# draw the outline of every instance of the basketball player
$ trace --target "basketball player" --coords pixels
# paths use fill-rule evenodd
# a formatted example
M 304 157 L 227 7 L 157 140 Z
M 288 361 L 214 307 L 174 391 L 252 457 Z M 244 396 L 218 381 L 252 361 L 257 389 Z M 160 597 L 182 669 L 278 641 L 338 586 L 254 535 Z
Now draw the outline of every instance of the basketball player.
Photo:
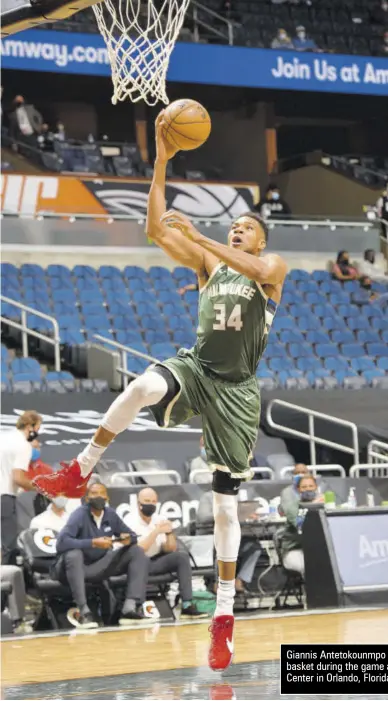
M 216 609 L 211 628 L 210 667 L 216 670 L 225 669 L 231 662 L 233 651 L 234 604 L 236 564 L 240 541 L 240 529 L 237 512 L 237 495 L 241 481 L 251 478 L 249 460 L 256 441 L 260 414 L 260 398 L 255 373 L 266 344 L 286 274 L 286 263 L 276 254 L 261 256 L 267 241 L 267 228 L 257 214 L 248 212 L 234 222 L 228 235 L 228 245 L 217 243 L 200 234 L 180 212 L 165 212 L 165 186 L 167 161 L 177 152 L 162 137 L 163 111 L 156 121 L 157 157 L 148 201 L 147 234 L 174 260 L 196 271 L 200 287 L 199 320 L 196 345 L 192 350 L 181 349 L 177 356 L 152 366 L 132 382 L 112 404 L 88 446 L 69 464 L 52 476 L 36 478 L 34 482 L 37 488 L 51 498 L 62 493 L 72 498 L 83 493 L 92 470 L 116 435 L 126 429 L 143 407 L 149 406 L 159 426 L 167 427 L 182 423 L 194 415 L 201 415 L 207 459 L 213 471 L 214 535 L 219 574 Z

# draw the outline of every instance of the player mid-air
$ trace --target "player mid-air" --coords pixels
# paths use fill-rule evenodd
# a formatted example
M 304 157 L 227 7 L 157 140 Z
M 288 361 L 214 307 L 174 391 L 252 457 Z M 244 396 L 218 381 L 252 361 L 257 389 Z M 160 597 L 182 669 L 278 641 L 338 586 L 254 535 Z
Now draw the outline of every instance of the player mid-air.
M 61 494 L 71 497 L 82 496 L 92 470 L 116 435 L 128 428 L 140 410 L 149 405 L 159 426 L 167 427 L 182 423 L 194 415 L 201 415 L 207 460 L 213 472 L 214 537 L 219 571 L 216 608 L 211 627 L 210 667 L 215 670 L 225 669 L 232 661 L 236 564 L 240 542 L 240 528 L 237 510 L 237 495 L 241 481 L 251 478 L 249 463 L 256 441 L 260 415 L 260 396 L 255 375 L 257 366 L 265 348 L 287 270 L 284 260 L 276 254 L 261 255 L 267 244 L 267 227 L 256 214 L 249 212 L 241 216 L 234 222 L 228 235 L 228 245 L 217 243 L 200 234 L 185 216 L 175 211 L 166 212 L 165 194 L 166 166 L 177 150 L 168 143 L 164 135 L 163 111 L 156 120 L 156 140 L 157 156 L 148 200 L 147 233 L 172 259 L 195 270 L 198 277 L 200 292 L 197 343 L 191 350 L 181 349 L 176 357 L 153 365 L 131 383 L 109 408 L 92 440 L 78 456 L 54 475 L 37 477 L 34 482 L 38 490 L 51 497 Z

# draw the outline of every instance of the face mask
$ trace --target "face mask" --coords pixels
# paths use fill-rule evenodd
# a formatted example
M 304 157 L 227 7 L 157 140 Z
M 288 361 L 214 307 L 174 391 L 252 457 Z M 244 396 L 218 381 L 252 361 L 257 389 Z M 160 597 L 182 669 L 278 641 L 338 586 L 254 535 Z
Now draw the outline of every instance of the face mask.
M 293 475 L 292 480 L 293 484 L 296 486 L 297 486 L 300 480 L 301 476 L 300 474 L 295 474 L 297 475 Z
M 306 490 L 308 491 L 301 492 L 301 501 L 304 501 L 309 502 L 314 500 L 316 496 L 316 490 Z
M 52 503 L 58 508 L 60 509 L 64 509 L 67 503 L 67 498 L 63 496 L 60 496 L 52 499 Z
M 28 442 L 32 442 L 34 440 L 38 437 L 38 432 L 34 430 L 31 430 L 29 433 L 27 440 Z
M 279 39 L 282 40 L 286 40 L 287 37 L 286 34 L 281 33 L 280 35 L 279 33 Z
M 156 505 L 154 504 L 144 503 L 146 504 L 139 504 L 140 511 L 147 517 L 151 516 L 155 513 L 156 509 Z
M 300 32 L 299 31 L 297 36 L 302 40 L 304 40 L 306 36 L 305 32 L 301 32 L 303 31 Z
M 206 451 L 204 447 L 201 447 L 200 450 L 200 454 L 201 458 L 205 461 L 207 461 Z
M 275 200 L 279 200 L 280 196 L 281 195 L 277 192 L 273 192 L 272 195 L 272 199 Z
M 33 449 L 32 447 L 31 461 L 33 462 L 39 459 L 41 453 L 40 449 L 34 447 Z
M 97 511 L 101 511 L 105 508 L 106 504 L 106 499 L 102 497 L 95 497 L 93 498 L 89 498 L 88 503 L 89 507 L 96 510 Z

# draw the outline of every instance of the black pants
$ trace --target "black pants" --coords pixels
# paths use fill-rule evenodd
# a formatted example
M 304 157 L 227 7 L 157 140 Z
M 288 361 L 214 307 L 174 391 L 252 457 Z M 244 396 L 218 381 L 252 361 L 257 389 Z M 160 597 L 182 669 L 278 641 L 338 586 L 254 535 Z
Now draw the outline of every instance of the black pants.
M 17 534 L 18 536 L 16 509 L 16 497 L 11 495 L 3 494 L 1 497 L 1 546 L 2 564 L 7 565 L 16 563 L 17 545 Z
M 179 584 L 179 588 L 182 601 L 192 601 L 192 575 L 190 558 L 187 552 L 183 551 L 174 551 L 176 552 L 167 553 L 159 555 L 154 558 L 149 560 L 149 567 L 148 571 L 150 575 L 169 574 L 176 574 Z
M 148 562 L 144 551 L 136 545 L 121 548 L 115 551 L 109 550 L 98 560 L 90 564 L 85 564 L 83 551 L 76 549 L 68 551 L 60 557 L 54 568 L 54 575 L 63 583 L 69 585 L 75 602 L 80 609 L 87 604 L 85 583 L 101 582 L 114 575 L 127 574 L 126 599 L 134 599 L 138 604 L 145 602 L 148 568 Z

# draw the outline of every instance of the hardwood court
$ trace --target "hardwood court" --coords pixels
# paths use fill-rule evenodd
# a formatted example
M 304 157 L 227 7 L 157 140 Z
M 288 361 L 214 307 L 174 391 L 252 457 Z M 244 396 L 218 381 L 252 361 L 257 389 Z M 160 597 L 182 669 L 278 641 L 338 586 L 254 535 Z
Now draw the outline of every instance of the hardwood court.
M 209 622 L 199 624 L 171 625 L 105 632 L 91 631 L 81 633 L 74 631 L 68 635 L 52 636 L 28 639 L 5 640 L 2 645 L 2 679 L 3 689 L 26 684 L 102 677 L 168 670 L 179 670 L 186 667 L 200 667 L 206 665 L 209 636 L 208 629 Z M 388 643 L 388 610 L 365 611 L 262 617 L 237 621 L 235 641 L 236 648 L 235 663 L 245 663 L 279 659 L 280 643 Z

